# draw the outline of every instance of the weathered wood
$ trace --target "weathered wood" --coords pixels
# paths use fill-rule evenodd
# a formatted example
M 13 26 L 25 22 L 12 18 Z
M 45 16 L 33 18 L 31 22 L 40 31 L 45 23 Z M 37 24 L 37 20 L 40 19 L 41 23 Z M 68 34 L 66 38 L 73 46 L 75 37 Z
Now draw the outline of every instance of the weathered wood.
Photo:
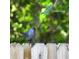
M 59 44 L 57 52 L 57 59 L 69 59 L 68 54 L 69 56 L 68 51 L 68 44 L 60 43 L 62 44 Z
M 32 47 L 31 51 L 31 55 L 32 59 L 47 59 L 47 49 L 46 45 L 45 45 L 42 43 L 37 43 Z
M 55 43 L 49 43 L 47 44 L 48 52 L 48 59 L 57 59 L 57 47 Z
M 24 59 L 23 55 L 24 56 L 23 54 L 24 52 L 23 53 L 23 49 L 22 45 L 18 44 L 11 44 L 10 47 L 10 59 Z
M 22 45 L 18 44 L 17 43 L 16 48 L 17 59 L 24 59 L 24 50 Z
M 19 44 L 15 43 L 11 43 L 13 44 L 10 44 L 10 59 L 69 59 L 69 55 L 68 51 L 69 53 L 69 48 L 68 44 L 62 43 L 58 44 L 58 45 L 54 43 L 47 43 L 47 45 L 46 45 L 43 43 L 36 43 L 32 48 L 30 44 L 29 46 L 29 43 L 27 43 L 23 45 L 22 45 L 18 43 Z
M 31 46 L 27 43 L 23 45 L 24 49 L 24 59 L 31 59 Z
M 16 54 L 16 48 L 14 44 L 11 44 L 10 47 L 10 59 L 17 59 Z

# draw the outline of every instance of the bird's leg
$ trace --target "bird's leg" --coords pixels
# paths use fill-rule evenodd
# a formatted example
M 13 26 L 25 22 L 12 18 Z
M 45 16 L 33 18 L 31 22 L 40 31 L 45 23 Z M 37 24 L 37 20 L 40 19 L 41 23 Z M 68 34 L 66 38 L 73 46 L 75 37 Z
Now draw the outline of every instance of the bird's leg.
M 29 44 L 30 48 L 32 45 L 30 42 Z
M 29 43 L 30 48 L 32 45 L 32 40 L 30 38 Z

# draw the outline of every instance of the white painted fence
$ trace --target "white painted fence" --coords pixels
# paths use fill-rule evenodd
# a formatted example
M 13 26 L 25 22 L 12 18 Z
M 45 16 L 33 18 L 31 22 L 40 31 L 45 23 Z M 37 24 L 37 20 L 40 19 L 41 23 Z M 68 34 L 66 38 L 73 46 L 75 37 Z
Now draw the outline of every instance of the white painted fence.
M 37 43 L 32 47 L 31 51 L 32 57 L 32 59 L 47 59 L 47 53 L 48 55 L 47 50 L 46 44 L 45 46 L 43 43 L 42 43 Z
M 24 44 L 20 45 L 22 44 L 11 43 L 13 44 L 10 44 L 10 59 L 69 59 L 69 51 L 68 44 L 62 43 L 57 44 L 53 43 L 47 43 L 46 45 L 42 43 L 36 43 L 32 48 L 28 43 Z
M 57 59 L 69 59 L 69 51 L 68 44 L 60 44 L 58 45 L 57 54 Z
M 10 47 L 10 51 L 11 55 L 10 59 L 24 59 L 23 54 L 24 56 L 24 50 L 22 45 L 18 44 L 12 44 Z

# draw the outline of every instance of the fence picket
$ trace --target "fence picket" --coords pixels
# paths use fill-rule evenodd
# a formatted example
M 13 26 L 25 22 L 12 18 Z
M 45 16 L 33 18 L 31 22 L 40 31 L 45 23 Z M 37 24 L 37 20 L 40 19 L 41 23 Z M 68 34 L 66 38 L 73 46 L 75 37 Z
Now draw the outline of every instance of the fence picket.
M 69 55 L 68 51 L 69 53 L 69 48 L 68 44 L 62 43 L 58 44 L 58 45 L 54 43 L 47 43 L 46 45 L 42 43 L 37 43 L 32 47 L 28 44 L 30 43 L 27 43 L 23 45 L 22 45 L 18 43 L 19 44 L 15 43 L 11 43 L 10 46 L 10 59 L 69 59 Z
M 31 45 L 30 47 L 28 43 L 24 45 L 23 44 L 24 50 L 24 59 L 31 59 Z
M 57 52 L 57 59 L 69 59 L 68 54 L 69 56 L 68 51 L 68 45 L 63 43 L 59 44 Z
M 55 43 L 49 43 L 47 44 L 48 52 L 48 59 L 57 59 L 57 47 Z
M 46 45 L 45 45 L 42 43 L 37 43 L 32 47 L 31 51 L 33 52 L 31 52 L 32 56 L 32 59 L 47 59 L 47 49 Z

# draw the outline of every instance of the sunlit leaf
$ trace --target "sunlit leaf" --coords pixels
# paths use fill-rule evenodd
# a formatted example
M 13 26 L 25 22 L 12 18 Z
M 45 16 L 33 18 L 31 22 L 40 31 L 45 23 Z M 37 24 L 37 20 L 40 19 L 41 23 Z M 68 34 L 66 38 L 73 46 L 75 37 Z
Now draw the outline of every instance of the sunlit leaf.
M 40 23 L 42 23 L 45 19 L 46 21 L 46 15 L 44 14 L 40 14 L 39 19 L 40 19 Z
M 16 6 L 14 5 L 12 5 L 11 13 L 12 12 L 13 12 L 17 10 Z

